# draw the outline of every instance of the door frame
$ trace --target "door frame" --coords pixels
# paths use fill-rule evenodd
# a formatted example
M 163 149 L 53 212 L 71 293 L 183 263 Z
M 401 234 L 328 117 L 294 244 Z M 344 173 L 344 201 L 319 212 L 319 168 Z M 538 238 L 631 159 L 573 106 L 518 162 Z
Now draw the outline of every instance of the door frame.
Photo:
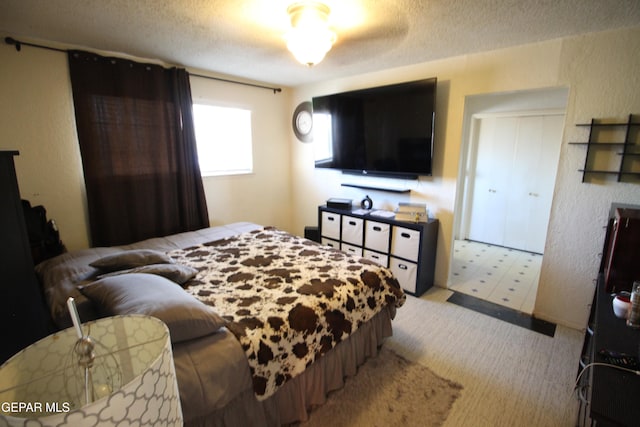
M 465 96 L 459 157 L 458 172 L 456 183 L 451 241 L 449 243 L 449 265 L 452 265 L 455 253 L 454 249 L 455 240 L 459 239 L 461 235 L 462 212 L 465 200 L 468 195 L 467 188 L 473 183 L 469 181 L 468 169 L 471 145 L 470 141 L 472 126 L 472 117 L 476 114 L 501 113 L 512 114 L 519 111 L 542 111 L 559 110 L 566 114 L 569 98 L 569 86 L 556 86 L 551 87 L 504 92 L 476 94 Z M 452 271 L 449 267 L 447 282 L 447 288 L 451 282 Z

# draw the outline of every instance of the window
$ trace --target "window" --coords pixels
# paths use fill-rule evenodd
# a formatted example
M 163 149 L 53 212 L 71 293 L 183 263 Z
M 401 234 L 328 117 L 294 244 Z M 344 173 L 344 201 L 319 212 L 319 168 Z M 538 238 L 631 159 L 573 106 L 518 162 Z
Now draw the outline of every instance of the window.
M 203 176 L 227 175 L 252 173 L 253 169 L 251 124 L 251 111 L 245 109 L 199 104 L 193 104 L 193 110 L 195 131 L 200 169 Z
M 332 136 L 332 119 L 331 114 L 325 113 L 313 113 L 313 120 L 314 146 L 314 153 L 315 161 L 330 161 L 333 159 Z

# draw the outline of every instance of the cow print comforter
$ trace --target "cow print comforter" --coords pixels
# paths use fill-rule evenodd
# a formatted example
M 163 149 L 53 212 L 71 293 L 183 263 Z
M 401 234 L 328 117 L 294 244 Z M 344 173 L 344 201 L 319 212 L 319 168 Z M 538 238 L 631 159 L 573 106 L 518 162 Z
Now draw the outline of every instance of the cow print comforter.
M 300 373 L 317 358 L 338 344 L 387 305 L 402 306 L 406 297 L 389 270 L 365 259 L 353 256 L 273 228 L 259 230 L 169 253 L 175 261 L 195 267 L 200 271 L 195 278 L 187 283 L 185 289 L 205 303 L 214 307 L 219 314 L 229 321 L 228 328 L 238 339 L 248 358 L 256 396 L 260 401 L 268 398 L 286 381 Z

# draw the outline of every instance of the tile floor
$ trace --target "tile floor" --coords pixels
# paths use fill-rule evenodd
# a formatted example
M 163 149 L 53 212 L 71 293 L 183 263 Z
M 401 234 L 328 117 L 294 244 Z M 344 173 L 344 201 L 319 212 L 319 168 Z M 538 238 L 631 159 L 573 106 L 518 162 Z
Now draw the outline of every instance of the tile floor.
M 454 256 L 449 284 L 450 289 L 526 313 L 531 314 L 534 307 L 542 259 L 542 255 L 466 240 L 455 240 L 454 245 Z

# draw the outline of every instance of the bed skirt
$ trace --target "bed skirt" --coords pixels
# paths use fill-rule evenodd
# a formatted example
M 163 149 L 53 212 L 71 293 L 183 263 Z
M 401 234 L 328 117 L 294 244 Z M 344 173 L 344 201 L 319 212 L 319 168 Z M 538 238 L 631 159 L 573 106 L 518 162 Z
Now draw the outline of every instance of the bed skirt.
M 273 396 L 261 402 L 256 399 L 253 389 L 246 390 L 222 408 L 213 412 L 206 416 L 186 422 L 184 427 L 215 427 L 247 425 L 256 426 L 279 426 L 306 421 L 310 410 L 325 403 L 328 393 L 343 387 L 345 378 L 355 375 L 359 366 L 366 362 L 368 358 L 376 356 L 384 338 L 392 335 L 391 319 L 395 316 L 394 308 L 387 307 L 361 327 L 346 340 L 342 342 L 313 363 L 303 373 L 284 384 Z

